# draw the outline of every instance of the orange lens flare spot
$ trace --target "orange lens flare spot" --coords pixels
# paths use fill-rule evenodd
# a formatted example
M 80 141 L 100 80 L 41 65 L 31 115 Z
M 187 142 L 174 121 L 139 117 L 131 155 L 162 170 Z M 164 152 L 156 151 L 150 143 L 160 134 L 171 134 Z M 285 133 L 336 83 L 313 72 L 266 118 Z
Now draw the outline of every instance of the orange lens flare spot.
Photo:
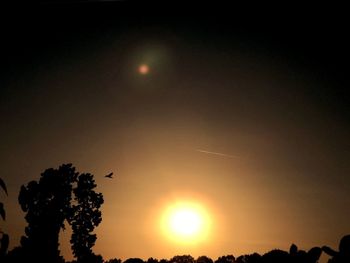
M 138 71 L 140 74 L 145 75 L 149 73 L 149 66 L 145 64 L 143 64 L 139 66 Z

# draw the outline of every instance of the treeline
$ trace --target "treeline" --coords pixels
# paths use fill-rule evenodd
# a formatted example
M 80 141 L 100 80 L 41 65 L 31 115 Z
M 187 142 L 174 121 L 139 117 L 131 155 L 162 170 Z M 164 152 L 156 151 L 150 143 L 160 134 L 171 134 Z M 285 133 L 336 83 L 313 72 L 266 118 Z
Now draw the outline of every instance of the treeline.
M 301 250 L 294 244 L 292 244 L 288 252 L 279 249 L 275 249 L 262 255 L 255 253 L 243 255 L 236 257 L 232 255 L 228 255 L 219 257 L 215 261 L 209 257 L 205 256 L 201 256 L 196 259 L 189 255 L 175 256 L 169 260 L 165 259 L 157 260 L 159 259 L 149 258 L 146 262 L 139 258 L 132 258 L 128 259 L 123 262 L 119 259 L 112 259 L 104 262 L 107 263 L 317 263 L 322 253 L 325 253 L 330 256 L 329 263 L 350 263 L 350 234 L 342 238 L 339 245 L 339 250 L 336 251 L 326 246 L 320 247 L 314 247 L 307 251 Z

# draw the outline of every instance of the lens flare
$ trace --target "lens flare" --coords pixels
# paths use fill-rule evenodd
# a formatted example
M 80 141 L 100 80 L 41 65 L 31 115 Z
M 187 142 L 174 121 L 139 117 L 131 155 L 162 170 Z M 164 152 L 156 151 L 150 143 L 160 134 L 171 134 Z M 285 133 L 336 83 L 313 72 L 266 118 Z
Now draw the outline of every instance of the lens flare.
M 139 66 L 138 70 L 140 74 L 145 75 L 149 73 L 149 66 L 145 64 L 143 64 Z

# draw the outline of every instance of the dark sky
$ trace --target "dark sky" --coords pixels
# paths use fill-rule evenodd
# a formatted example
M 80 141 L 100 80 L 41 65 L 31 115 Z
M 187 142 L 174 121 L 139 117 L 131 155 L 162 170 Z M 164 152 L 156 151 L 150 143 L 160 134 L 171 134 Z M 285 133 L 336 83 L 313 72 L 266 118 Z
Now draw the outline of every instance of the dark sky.
M 0 105 L 1 121 L 0 171 L 9 188 L 10 195 L 5 201 L 9 220 L 4 227 L 10 232 L 12 245 L 17 244 L 25 223 L 17 203 L 19 186 L 39 177 L 44 168 L 55 167 L 64 162 L 72 162 L 80 170 L 102 175 L 114 169 L 120 171 L 121 181 L 106 185 L 102 177 L 97 181 L 106 201 L 96 250 L 107 257 L 169 257 L 177 253 L 206 254 L 213 257 L 225 254 L 268 250 L 276 247 L 287 248 L 293 241 L 305 247 L 326 244 L 336 246 L 341 236 L 349 233 L 350 177 L 350 125 L 348 65 L 349 55 L 346 22 L 342 12 L 331 8 L 315 9 L 284 7 L 278 11 L 223 6 L 193 6 L 142 4 L 122 1 L 117 3 L 56 3 L 9 7 L 2 19 L 2 49 Z M 183 199 L 198 199 L 212 210 L 214 242 L 185 251 L 163 243 L 162 238 L 152 232 L 130 226 L 139 224 L 135 216 L 136 211 L 144 216 L 147 230 L 157 224 L 148 218 L 161 209 L 165 200 L 172 199 L 175 194 Z M 150 73 L 144 76 L 137 73 L 138 66 L 144 63 L 150 66 Z M 118 242 L 115 249 L 110 249 L 112 242 Z M 223 155 L 207 154 L 202 151 L 215 152 Z

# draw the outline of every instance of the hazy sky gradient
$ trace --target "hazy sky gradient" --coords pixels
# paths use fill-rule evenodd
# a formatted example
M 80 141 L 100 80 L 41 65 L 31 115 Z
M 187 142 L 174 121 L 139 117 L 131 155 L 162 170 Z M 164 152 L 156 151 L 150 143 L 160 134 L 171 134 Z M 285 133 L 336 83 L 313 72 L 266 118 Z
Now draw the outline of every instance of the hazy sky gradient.
M 17 201 L 20 186 L 37 179 L 44 169 L 70 162 L 81 172 L 95 173 L 98 190 L 104 194 L 103 221 L 96 231 L 98 239 L 94 251 L 108 258 L 152 257 L 167 258 L 177 254 L 207 255 L 214 258 L 226 254 L 238 255 L 256 251 L 262 253 L 275 248 L 288 249 L 292 241 L 305 250 L 320 244 L 337 247 L 340 238 L 350 232 L 350 179 L 349 109 L 349 92 L 340 54 L 346 55 L 344 39 L 337 31 L 297 24 L 280 30 L 282 25 L 270 28 L 228 23 L 229 18 L 194 17 L 136 14 L 127 8 L 118 10 L 113 17 L 111 10 L 102 21 L 87 22 L 94 10 L 88 9 L 76 17 L 74 8 L 61 11 L 69 20 L 62 21 L 60 14 L 50 18 L 51 9 L 42 17 L 48 24 L 47 31 L 39 18 L 30 20 L 29 25 L 14 26 L 7 32 L 8 42 L 7 65 L 2 72 L 0 105 L 1 113 L 0 171 L 9 188 L 9 198 L 2 194 L 8 214 L 4 229 L 10 234 L 12 247 L 18 245 L 26 223 Z M 159 230 L 159 220 L 166 207 L 178 200 L 195 200 L 206 206 L 212 217 L 212 235 L 209 241 L 197 247 L 177 246 L 165 240 Z M 138 75 L 137 68 L 143 62 L 151 67 L 148 75 Z M 63 240 L 63 254 L 69 255 L 67 235 Z M 112 181 L 102 177 L 111 171 L 117 175 Z M 222 153 L 222 156 L 198 151 Z

